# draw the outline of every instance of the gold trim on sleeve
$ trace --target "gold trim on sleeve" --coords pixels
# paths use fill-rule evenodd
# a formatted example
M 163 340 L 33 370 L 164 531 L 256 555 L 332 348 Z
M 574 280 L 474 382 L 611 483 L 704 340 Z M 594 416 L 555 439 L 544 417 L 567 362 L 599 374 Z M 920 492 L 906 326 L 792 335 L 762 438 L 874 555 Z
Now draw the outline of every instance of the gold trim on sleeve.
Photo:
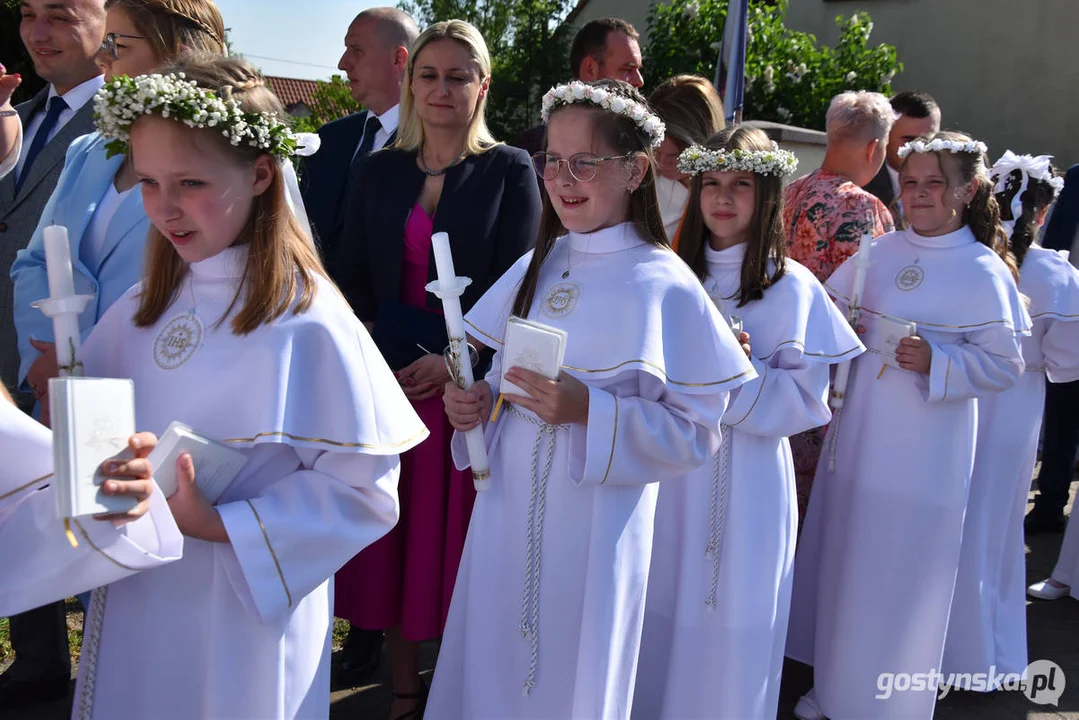
M 946 355 L 947 359 L 946 370 L 944 382 L 944 390 L 943 395 L 941 399 L 942 402 L 946 400 L 948 392 L 948 381 L 950 376 L 951 360 L 950 356 Z
M 603 478 L 600 483 L 602 485 L 607 481 L 613 462 L 613 457 L 616 443 L 618 428 L 618 395 L 612 395 L 615 404 L 613 430 L 612 437 L 612 441 L 607 468 Z
M 610 372 L 631 364 L 640 364 L 654 369 L 661 373 L 664 380 L 671 384 L 686 387 L 708 387 L 725 384 L 753 372 L 752 368 L 725 379 L 710 382 L 696 383 L 677 381 L 667 376 L 663 368 L 656 364 L 642 359 L 628 360 L 611 367 L 596 369 L 589 369 L 565 365 L 561 366 L 567 370 L 589 374 Z
M 299 442 L 318 443 L 337 447 L 350 448 L 379 449 L 378 450 L 399 448 L 409 444 L 427 435 L 429 432 L 425 426 L 422 431 L 398 443 L 378 445 L 365 443 L 348 443 L 319 438 L 297 436 L 283 431 L 268 431 L 259 433 L 249 438 L 234 438 L 225 440 L 226 443 L 240 444 L 253 443 L 259 439 L 267 437 L 280 437 Z
M 739 421 L 735 423 L 726 423 L 730 427 L 734 427 L 745 421 L 752 412 L 762 396 L 764 384 L 769 368 L 769 365 L 763 365 L 763 371 L 759 378 L 760 381 L 757 395 L 754 399 L 750 407 Z
M 501 340 L 499 340 L 488 334 L 471 322 L 465 317 L 464 321 L 467 325 L 486 338 L 492 341 L 500 346 L 503 344 Z
M 44 476 L 37 478 L 6 493 L 0 496 L 0 501 L 2 501 L 32 487 L 37 484 L 45 481 L 54 476 L 51 473 Z
M 79 521 L 75 518 L 69 519 L 75 524 L 84 540 L 96 551 L 118 567 L 133 572 L 139 572 L 138 568 L 131 567 L 120 562 L 106 553 L 94 543 L 85 529 Z
M 792 340 L 780 342 L 769 354 L 759 357 L 760 360 L 765 361 L 769 359 L 782 348 L 788 345 L 792 345 L 801 350 L 803 355 L 810 357 L 833 358 L 841 358 L 859 349 L 857 345 L 843 352 L 836 354 L 806 352 L 804 342 L 799 340 Z
M 245 501 L 252 511 L 259 525 L 267 547 L 273 560 L 286 595 L 289 609 L 293 607 L 293 600 L 282 570 L 280 563 L 271 543 L 266 529 L 257 511 L 249 499 Z

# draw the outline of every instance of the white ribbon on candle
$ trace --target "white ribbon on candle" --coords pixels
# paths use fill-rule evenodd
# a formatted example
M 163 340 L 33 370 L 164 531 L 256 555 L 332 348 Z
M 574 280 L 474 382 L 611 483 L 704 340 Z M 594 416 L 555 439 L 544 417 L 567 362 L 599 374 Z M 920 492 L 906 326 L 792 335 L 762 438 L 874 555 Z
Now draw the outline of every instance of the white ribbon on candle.
M 449 341 L 449 358 L 454 382 L 464 390 L 470 389 L 474 383 L 471 361 L 460 301 L 460 296 L 471 283 L 469 278 L 456 276 L 447 232 L 441 232 L 431 235 L 438 279 L 426 286 L 427 291 L 436 295 L 442 300 Z M 490 472 L 482 424 L 464 433 L 476 491 L 484 491 L 490 487 Z
M 93 296 L 75 294 L 68 230 L 63 226 L 53 225 L 45 228 L 43 237 L 46 260 L 46 267 L 50 297 L 31 304 L 53 320 L 54 336 L 59 373 L 61 377 L 82 374 L 82 364 L 79 358 L 81 347 L 81 334 L 79 328 L 78 317 Z

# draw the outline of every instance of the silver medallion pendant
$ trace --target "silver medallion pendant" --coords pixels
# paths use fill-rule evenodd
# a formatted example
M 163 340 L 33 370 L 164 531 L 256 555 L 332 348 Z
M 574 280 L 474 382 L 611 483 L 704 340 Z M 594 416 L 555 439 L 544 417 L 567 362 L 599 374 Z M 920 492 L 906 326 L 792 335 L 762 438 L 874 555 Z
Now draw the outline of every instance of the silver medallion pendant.
M 200 319 L 192 312 L 186 312 L 169 320 L 155 338 L 153 350 L 155 362 L 164 370 L 171 370 L 180 367 L 193 357 L 203 341 L 204 329 Z
M 914 264 L 902 268 L 897 274 L 895 278 L 895 286 L 902 291 L 911 291 L 917 288 L 923 283 L 925 276 L 925 271 L 920 265 Z
M 540 310 L 546 315 L 557 318 L 563 317 L 569 314 L 574 310 L 580 296 L 581 289 L 577 284 L 564 282 L 555 284 L 547 291 Z

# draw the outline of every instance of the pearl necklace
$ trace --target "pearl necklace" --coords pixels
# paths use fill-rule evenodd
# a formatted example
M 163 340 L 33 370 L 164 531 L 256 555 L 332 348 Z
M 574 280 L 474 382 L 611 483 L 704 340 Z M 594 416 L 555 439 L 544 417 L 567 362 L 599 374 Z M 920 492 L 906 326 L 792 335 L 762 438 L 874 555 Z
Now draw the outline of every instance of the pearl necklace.
M 418 156 L 420 162 L 421 168 L 426 175 L 434 177 L 444 174 L 451 168 L 463 160 L 468 155 L 468 149 L 465 150 L 459 155 L 447 166 L 439 170 L 432 170 L 428 167 L 424 158 L 423 147 L 421 144 Z

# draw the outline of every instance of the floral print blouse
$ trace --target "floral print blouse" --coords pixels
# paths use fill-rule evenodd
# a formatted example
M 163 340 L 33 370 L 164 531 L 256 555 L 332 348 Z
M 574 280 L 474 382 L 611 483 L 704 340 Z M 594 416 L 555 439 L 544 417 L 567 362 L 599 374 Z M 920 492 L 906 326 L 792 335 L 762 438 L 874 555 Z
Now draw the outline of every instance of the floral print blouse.
M 795 181 L 786 186 L 784 197 L 784 223 L 787 230 L 789 256 L 809 268 L 822 283 L 849 257 L 857 251 L 861 236 L 868 231 L 874 238 L 895 229 L 893 218 L 885 205 L 876 197 L 842 176 L 821 168 Z

